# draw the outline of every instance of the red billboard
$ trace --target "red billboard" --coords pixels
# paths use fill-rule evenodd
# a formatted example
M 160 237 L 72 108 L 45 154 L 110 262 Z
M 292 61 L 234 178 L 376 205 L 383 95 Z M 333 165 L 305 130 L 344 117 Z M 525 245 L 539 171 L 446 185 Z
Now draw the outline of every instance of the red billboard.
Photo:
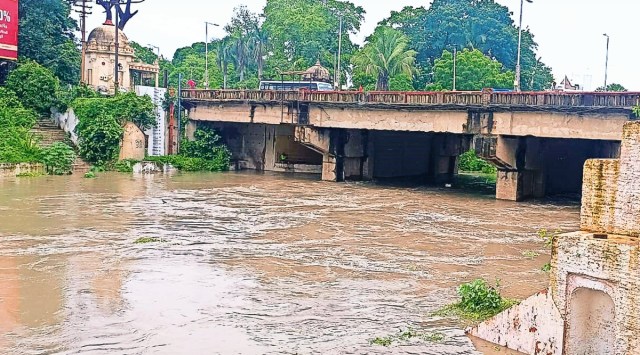
M 0 0 L 0 58 L 4 59 L 17 60 L 18 52 L 18 0 Z

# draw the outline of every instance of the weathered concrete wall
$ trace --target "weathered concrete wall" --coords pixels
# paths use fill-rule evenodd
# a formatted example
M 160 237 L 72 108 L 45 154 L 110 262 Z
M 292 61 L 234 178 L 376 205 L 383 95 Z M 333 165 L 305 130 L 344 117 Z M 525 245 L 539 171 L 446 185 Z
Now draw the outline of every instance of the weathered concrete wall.
M 636 236 L 640 236 L 640 178 L 640 122 L 630 122 L 624 126 L 624 138 L 622 144 L 619 163 L 608 161 L 590 161 L 585 166 L 583 205 L 581 221 L 581 229 L 599 233 L 607 233 Z
M 640 352 L 640 343 L 636 335 L 640 330 L 640 310 L 637 306 L 640 302 L 640 245 L 637 239 L 631 237 L 610 235 L 603 239 L 599 235 L 587 232 L 578 232 L 560 236 L 554 244 L 554 255 L 552 261 L 551 290 L 558 309 L 566 320 L 567 333 L 565 354 L 635 354 Z
M 589 139 L 608 140 L 621 140 L 622 127 L 630 118 L 625 114 L 585 114 L 541 112 L 495 112 L 494 117 L 494 127 L 492 134 L 496 135 L 519 136 L 530 136 L 552 138 Z
M 558 138 L 608 140 L 618 141 L 622 138 L 620 133 L 624 124 L 629 119 L 627 115 L 620 113 L 594 114 L 547 112 L 469 112 L 465 107 L 457 111 L 445 110 L 422 110 L 413 108 L 402 108 L 385 109 L 356 106 L 344 107 L 316 104 L 310 104 L 309 109 L 309 124 L 316 127 L 329 128 L 454 133 L 458 134 L 471 133 L 479 133 L 510 136 L 532 136 L 544 138 Z M 268 104 L 242 103 L 244 102 L 208 103 L 203 102 L 190 109 L 190 119 L 202 121 L 221 121 L 225 122 L 277 124 L 284 123 L 297 123 L 297 107 L 280 106 L 276 103 Z M 474 127 L 474 117 L 491 117 L 487 120 L 480 120 L 485 127 Z
M 358 129 L 425 132 L 435 132 L 464 133 L 468 120 L 468 111 L 430 111 L 406 110 L 347 109 L 330 107 L 311 106 L 309 111 L 310 124 L 317 127 Z
M 120 148 L 119 159 L 122 160 L 128 159 L 135 160 L 142 160 L 145 158 L 146 148 L 146 141 L 144 133 L 132 122 L 125 123 L 123 137 Z
M 218 105 L 199 105 L 189 110 L 189 115 L 191 120 L 201 121 L 222 122 L 247 123 L 253 123 L 270 124 L 274 125 L 282 123 L 290 123 L 287 115 L 288 111 L 287 107 L 283 109 L 280 105 L 259 105 L 253 106 L 243 103 L 225 103 Z M 286 114 L 283 116 L 283 111 Z
M 15 177 L 22 174 L 45 174 L 45 169 L 43 164 L 37 163 L 22 163 L 18 164 L 4 163 L 0 163 L 0 178 L 5 177 Z
M 540 355 L 561 354 L 563 347 L 563 331 L 564 321 L 560 313 L 555 306 L 551 294 L 547 291 L 543 291 L 529 298 L 518 305 L 511 308 L 486 322 L 466 330 L 468 334 L 509 348 L 523 353 Z M 549 310 L 546 312 L 538 312 L 538 310 Z

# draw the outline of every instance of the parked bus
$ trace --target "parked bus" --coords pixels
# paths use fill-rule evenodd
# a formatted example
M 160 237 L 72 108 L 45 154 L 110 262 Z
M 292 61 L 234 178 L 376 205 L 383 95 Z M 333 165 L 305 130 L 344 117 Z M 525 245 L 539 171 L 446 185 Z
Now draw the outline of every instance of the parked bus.
M 332 85 L 327 83 L 321 82 L 297 81 L 260 81 L 260 90 L 288 91 L 295 91 L 303 89 L 313 91 L 332 91 L 333 89 Z

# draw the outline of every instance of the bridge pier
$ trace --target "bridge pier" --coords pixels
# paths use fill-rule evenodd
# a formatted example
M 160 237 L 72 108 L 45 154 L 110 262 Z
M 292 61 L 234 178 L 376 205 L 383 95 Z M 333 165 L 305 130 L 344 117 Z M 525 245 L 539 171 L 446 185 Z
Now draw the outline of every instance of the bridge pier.
M 520 201 L 529 198 L 540 198 L 548 195 L 569 194 L 581 194 L 583 166 L 586 160 L 596 158 L 615 158 L 619 156 L 620 143 L 615 141 L 590 140 L 578 139 L 558 139 L 527 137 L 498 136 L 494 143 L 494 156 L 488 156 L 483 152 L 484 157 L 495 164 L 498 168 L 498 176 L 496 186 L 496 197 L 503 200 Z

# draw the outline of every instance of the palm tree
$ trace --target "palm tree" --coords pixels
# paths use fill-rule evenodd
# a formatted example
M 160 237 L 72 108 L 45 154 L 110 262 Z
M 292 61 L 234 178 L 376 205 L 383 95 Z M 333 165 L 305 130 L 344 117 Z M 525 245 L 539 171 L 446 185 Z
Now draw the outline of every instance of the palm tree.
M 252 43 L 253 51 L 252 49 L 253 58 L 257 66 L 258 74 L 258 79 L 262 81 L 265 61 L 265 56 L 268 52 L 270 43 L 269 38 L 267 32 L 263 29 L 256 25 L 254 30 L 252 33 Z
M 232 62 L 233 58 L 233 51 L 230 42 L 229 37 L 226 37 L 219 41 L 218 40 L 217 49 L 217 64 L 223 74 L 223 89 L 227 89 L 228 75 L 228 65 Z
M 380 91 L 385 91 L 389 90 L 389 80 L 399 74 L 406 74 L 410 76 L 415 72 L 415 60 L 417 52 L 409 49 L 409 38 L 401 32 L 390 27 L 379 27 L 375 32 L 361 51 L 354 57 L 353 62 L 356 67 L 360 67 L 369 75 L 373 75 L 377 77 L 376 89 Z
M 249 38 L 241 33 L 235 33 L 230 35 L 230 45 L 233 52 L 233 56 L 235 60 L 236 68 L 238 72 L 240 82 L 244 81 L 245 69 L 246 71 L 250 51 L 249 44 Z

